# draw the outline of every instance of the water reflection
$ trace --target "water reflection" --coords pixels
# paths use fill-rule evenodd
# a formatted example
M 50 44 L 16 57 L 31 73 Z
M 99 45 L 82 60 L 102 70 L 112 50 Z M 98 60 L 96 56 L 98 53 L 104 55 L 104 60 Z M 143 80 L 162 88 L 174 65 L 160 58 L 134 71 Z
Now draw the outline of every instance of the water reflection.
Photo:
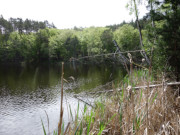
M 52 65 L 30 66 L 22 67 L 18 65 L 7 65 L 5 66 L 0 66 L 0 135 L 10 135 L 14 134 L 19 135 L 23 134 L 30 135 L 39 135 L 43 134 L 41 122 L 41 118 L 42 118 L 46 127 L 47 127 L 46 116 L 44 111 L 46 110 L 49 116 L 50 122 L 50 130 L 52 131 L 56 129 L 59 118 L 60 98 L 60 89 L 61 65 Z M 124 75 L 122 70 L 118 67 L 114 67 L 113 65 L 71 65 L 65 64 L 64 70 L 65 74 L 65 78 L 69 82 L 64 84 L 65 95 L 66 99 L 64 103 L 64 120 L 66 124 L 69 120 L 67 104 L 70 104 L 72 111 L 76 110 L 77 105 L 78 101 L 72 97 L 73 93 L 78 93 L 84 91 L 90 91 L 97 87 L 105 84 L 110 81 L 114 79 L 120 80 Z M 68 77 L 72 76 L 76 79 L 73 80 Z M 80 102 L 81 108 L 84 104 Z

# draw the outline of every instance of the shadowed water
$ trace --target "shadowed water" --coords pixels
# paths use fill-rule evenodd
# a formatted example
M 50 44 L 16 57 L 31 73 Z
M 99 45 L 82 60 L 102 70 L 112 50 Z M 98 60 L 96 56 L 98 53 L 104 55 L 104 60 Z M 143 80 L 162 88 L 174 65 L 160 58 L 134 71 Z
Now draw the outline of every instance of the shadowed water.
M 59 120 L 60 104 L 60 94 L 61 86 L 60 82 L 61 72 L 61 65 L 48 65 L 34 66 L 32 65 L 28 66 L 10 65 L 2 66 L 1 64 L 0 69 L 0 135 L 42 135 L 43 131 L 41 123 L 41 118 L 47 130 L 47 117 L 45 111 L 47 112 L 49 118 L 50 124 L 50 131 L 57 129 L 57 125 Z M 117 66 L 109 64 L 95 65 L 80 65 L 72 66 L 74 65 L 65 64 L 64 71 L 64 78 L 68 81 L 64 85 L 65 94 L 64 99 L 64 121 L 66 125 L 70 119 L 68 106 L 70 105 L 73 113 L 75 111 L 78 104 L 78 100 L 73 97 L 73 94 L 85 91 L 103 90 L 107 87 L 100 87 L 115 79 L 118 81 L 124 76 L 123 71 L 120 67 L 115 67 Z M 80 108 L 83 108 L 84 104 L 79 101 L 80 105 Z M 90 97 L 84 97 L 84 100 L 91 99 Z

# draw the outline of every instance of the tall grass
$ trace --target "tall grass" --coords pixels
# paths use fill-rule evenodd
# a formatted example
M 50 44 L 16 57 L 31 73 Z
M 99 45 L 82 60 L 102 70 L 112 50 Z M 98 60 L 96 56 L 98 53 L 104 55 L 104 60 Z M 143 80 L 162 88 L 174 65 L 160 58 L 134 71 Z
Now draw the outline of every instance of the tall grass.
M 95 108 L 87 109 L 87 106 L 85 106 L 81 116 L 79 114 L 80 109 L 78 104 L 76 115 L 74 119 L 70 108 L 70 113 L 72 117 L 73 122 L 67 126 L 65 131 L 60 133 L 62 135 L 110 135 L 144 135 L 179 135 L 180 127 L 180 98 L 179 94 L 178 87 L 168 87 L 166 84 L 165 79 L 162 79 L 162 86 L 150 88 L 150 87 L 145 88 L 137 90 L 133 89 L 134 86 L 139 86 L 144 85 L 148 86 L 153 83 L 154 85 L 154 79 L 152 74 L 147 70 L 140 70 L 134 71 L 132 70 L 133 66 L 131 65 L 130 75 L 125 77 L 119 86 L 122 90 L 118 92 L 115 88 L 112 93 L 105 97 L 100 99 L 95 102 Z M 161 78 L 165 78 L 164 74 Z M 43 130 L 45 131 L 44 125 Z

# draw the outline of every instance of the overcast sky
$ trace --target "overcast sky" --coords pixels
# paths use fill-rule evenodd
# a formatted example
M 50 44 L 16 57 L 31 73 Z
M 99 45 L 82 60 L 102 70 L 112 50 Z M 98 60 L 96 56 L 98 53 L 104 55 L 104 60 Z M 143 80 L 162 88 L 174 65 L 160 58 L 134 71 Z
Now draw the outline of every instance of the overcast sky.
M 104 26 L 114 24 L 118 24 L 122 22 L 123 20 L 128 21 L 134 19 L 134 15 L 129 15 L 129 11 L 125 7 L 127 3 L 130 0 L 0 0 L 0 14 L 1 16 L 2 14 L 5 19 L 9 19 L 10 17 L 17 18 L 19 17 L 25 20 L 26 18 L 34 20 L 41 21 L 47 20 L 51 23 L 53 22 L 57 28 L 61 29 L 66 28 L 73 28 L 74 26 L 81 27 L 100 26 Z M 146 12 L 145 6 L 142 6 L 140 11 L 140 16 L 142 17 Z

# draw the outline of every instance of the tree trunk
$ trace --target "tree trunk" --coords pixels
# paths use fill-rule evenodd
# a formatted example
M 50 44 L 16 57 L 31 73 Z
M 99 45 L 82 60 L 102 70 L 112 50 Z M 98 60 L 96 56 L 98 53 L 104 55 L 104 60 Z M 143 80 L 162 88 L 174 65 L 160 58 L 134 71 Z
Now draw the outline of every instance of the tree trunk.
M 150 65 L 150 62 L 144 50 L 144 48 L 142 36 L 141 28 L 139 22 L 138 15 L 138 11 L 137 7 L 136 2 L 137 1 L 133 0 L 134 4 L 135 13 L 137 25 L 139 32 L 140 41 L 141 49 L 143 50 L 142 54 L 145 58 L 148 64 Z

